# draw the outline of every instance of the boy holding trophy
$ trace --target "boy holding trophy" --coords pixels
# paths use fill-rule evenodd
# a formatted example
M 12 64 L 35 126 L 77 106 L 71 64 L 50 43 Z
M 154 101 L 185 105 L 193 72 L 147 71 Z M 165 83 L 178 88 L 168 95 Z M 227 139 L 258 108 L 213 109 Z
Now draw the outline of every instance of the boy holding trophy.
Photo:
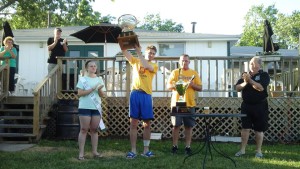
M 136 147 L 137 135 L 137 129 L 139 120 L 143 120 L 143 126 L 144 130 L 143 135 L 144 150 L 143 150 L 142 156 L 151 157 L 155 154 L 149 150 L 151 130 L 150 128 L 151 122 L 154 118 L 152 100 L 152 81 L 158 69 L 158 64 L 151 62 L 154 58 L 157 51 L 156 47 L 152 45 L 148 46 L 145 52 L 145 56 L 142 55 L 140 46 L 135 43 L 135 48 L 138 58 L 135 57 L 125 49 L 122 49 L 122 52 L 131 66 L 133 71 L 132 78 L 132 86 L 131 90 L 129 107 L 130 125 L 130 133 L 131 151 L 127 153 L 126 158 L 131 159 L 135 158 L 137 153 Z
M 190 113 L 195 113 L 196 102 L 195 101 L 195 91 L 202 91 L 202 83 L 199 75 L 196 71 L 189 68 L 189 64 L 190 62 L 188 54 L 184 54 L 180 57 L 179 62 L 180 68 L 172 71 L 167 82 L 167 88 L 172 91 L 171 104 L 171 108 L 178 106 L 178 104 L 183 102 L 179 100 L 178 85 L 176 91 L 176 82 L 183 82 L 185 83 L 184 87 L 185 93 L 183 97 L 184 103 Z M 195 117 L 181 117 L 171 116 L 171 120 L 173 127 L 172 135 L 173 141 L 172 154 L 176 154 L 178 150 L 178 143 L 180 126 L 181 126 L 183 121 L 185 129 L 185 152 L 188 156 L 192 153 L 190 147 L 192 135 L 192 128 L 195 124 Z
M 145 53 L 144 57 L 141 52 L 141 48 L 138 41 L 137 35 L 132 31 L 137 23 L 136 17 L 130 14 L 126 14 L 119 17 L 118 22 L 119 26 L 123 29 L 118 39 L 119 44 L 123 54 L 132 67 L 133 74 L 132 75 L 132 85 L 131 90 L 129 107 L 130 127 L 130 133 L 131 151 L 127 153 L 126 158 L 130 159 L 134 159 L 137 155 L 136 145 L 137 137 L 137 129 L 139 120 L 143 120 L 143 129 L 144 127 L 143 137 L 144 149 L 141 155 L 145 157 L 150 157 L 155 156 L 153 152 L 149 150 L 151 130 L 150 128 L 151 122 L 154 118 L 152 100 L 152 81 L 158 69 L 158 65 L 152 62 L 156 54 L 157 50 L 155 46 L 151 45 L 147 47 Z M 137 54 L 138 58 L 135 57 L 129 52 L 126 50 L 134 48 Z

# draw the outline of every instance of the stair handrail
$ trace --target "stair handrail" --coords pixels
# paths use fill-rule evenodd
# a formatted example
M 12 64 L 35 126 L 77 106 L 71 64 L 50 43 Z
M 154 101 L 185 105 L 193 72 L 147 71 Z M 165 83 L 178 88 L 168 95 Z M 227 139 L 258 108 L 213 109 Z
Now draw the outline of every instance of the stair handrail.
M 1 65 L 0 68 L 0 101 L 1 101 L 8 96 L 9 84 L 9 59 L 6 59 L 5 64 Z
M 52 105 L 57 101 L 57 99 L 56 95 L 61 87 L 59 87 L 61 83 L 60 76 L 61 78 L 61 73 L 60 64 L 58 64 L 50 72 L 42 81 L 37 84 L 33 91 L 34 100 L 33 119 L 33 134 L 37 136 L 40 136 L 41 132 L 40 131 L 40 125 L 42 125 L 47 117 Z

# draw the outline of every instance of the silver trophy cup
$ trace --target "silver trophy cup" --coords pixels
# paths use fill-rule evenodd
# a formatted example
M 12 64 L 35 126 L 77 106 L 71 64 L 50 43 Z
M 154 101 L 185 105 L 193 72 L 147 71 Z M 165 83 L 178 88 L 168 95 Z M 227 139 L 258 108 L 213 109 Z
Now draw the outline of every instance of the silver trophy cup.
M 118 38 L 118 42 L 122 50 L 131 49 L 132 49 L 136 46 L 135 45 L 139 46 L 139 42 L 137 36 L 133 31 L 138 22 L 135 16 L 134 16 L 130 14 L 124 14 L 118 18 L 118 24 L 122 29 L 122 33 L 120 34 Z

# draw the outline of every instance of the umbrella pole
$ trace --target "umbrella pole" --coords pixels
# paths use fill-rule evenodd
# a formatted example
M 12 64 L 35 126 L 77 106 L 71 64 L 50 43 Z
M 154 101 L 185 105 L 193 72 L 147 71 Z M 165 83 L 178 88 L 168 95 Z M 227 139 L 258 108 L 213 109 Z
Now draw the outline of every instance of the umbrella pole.
M 105 41 L 105 57 L 107 57 L 107 43 Z
M 105 57 L 107 57 L 107 46 L 106 33 L 105 34 Z

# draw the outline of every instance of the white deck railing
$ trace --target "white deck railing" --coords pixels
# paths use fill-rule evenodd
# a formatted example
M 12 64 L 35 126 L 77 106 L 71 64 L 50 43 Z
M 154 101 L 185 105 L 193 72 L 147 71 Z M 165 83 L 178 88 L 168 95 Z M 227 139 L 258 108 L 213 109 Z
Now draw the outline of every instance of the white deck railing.
M 234 88 L 235 84 L 241 75 L 242 72 L 247 71 L 249 62 L 252 57 L 212 57 L 199 56 L 195 57 L 190 57 L 191 62 L 189 67 L 199 72 L 203 86 L 203 91 L 197 94 L 202 97 L 237 97 L 238 95 Z M 88 59 L 96 60 L 98 65 L 98 74 L 104 78 L 107 91 L 109 96 L 124 97 L 128 96 L 130 90 L 131 70 L 129 65 L 124 58 L 120 59 L 113 57 L 98 58 L 76 57 L 59 57 L 59 60 L 64 60 L 67 62 L 66 71 L 66 77 L 63 83 L 66 83 L 64 90 L 75 90 L 75 89 L 80 71 L 85 71 L 83 66 Z M 263 62 L 263 69 L 269 73 L 271 77 L 270 90 L 272 96 L 292 96 L 299 92 L 300 72 L 298 68 L 300 65 L 300 57 L 278 56 L 262 56 Z M 166 80 L 170 72 L 178 66 L 178 57 L 156 57 L 155 62 L 159 64 L 159 69 L 153 81 L 153 97 L 160 97 L 169 96 L 170 92 L 166 88 Z

